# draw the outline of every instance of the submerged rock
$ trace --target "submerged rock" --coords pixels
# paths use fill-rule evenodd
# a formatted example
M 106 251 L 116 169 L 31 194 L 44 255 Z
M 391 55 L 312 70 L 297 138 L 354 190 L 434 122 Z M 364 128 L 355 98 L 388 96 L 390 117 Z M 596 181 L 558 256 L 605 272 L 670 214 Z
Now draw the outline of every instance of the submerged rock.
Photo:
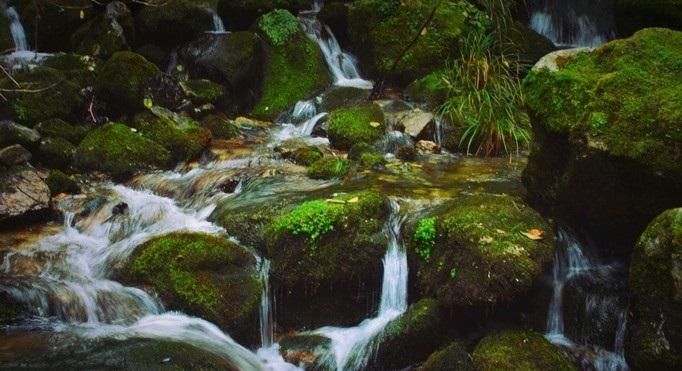
M 202 317 L 219 325 L 239 340 L 252 340 L 258 329 L 257 314 L 260 301 L 261 287 L 255 267 L 256 262 L 254 256 L 246 249 L 221 237 L 204 234 L 179 232 L 168 234 L 151 239 L 138 247 L 121 275 L 128 282 L 151 286 L 169 307 L 179 309 Z
M 682 208 L 667 210 L 652 221 L 639 239 L 633 252 L 629 274 L 629 286 L 633 295 L 625 353 L 629 363 L 636 369 L 680 369 L 682 365 Z
M 682 120 L 682 76 L 679 72 L 679 62 L 682 58 L 682 33 L 664 29 L 647 29 L 639 32 L 629 39 L 613 41 L 590 52 L 555 58 L 556 71 L 546 68 L 535 68 L 524 81 L 525 96 L 533 125 L 535 141 L 523 177 L 531 202 L 587 231 L 607 255 L 627 256 L 638 235 L 650 220 L 664 210 L 682 204 L 682 163 L 679 149 L 682 144 L 682 130 L 679 124 Z
M 50 191 L 44 180 L 46 175 L 29 166 L 17 166 L 4 170 L 0 169 L 0 221 L 15 217 L 29 216 L 31 214 L 49 209 Z
M 486 337 L 478 343 L 473 354 L 474 366 L 476 370 L 485 371 L 499 371 L 524 370 L 528 371 L 555 370 L 578 370 L 567 357 L 556 347 L 546 340 L 543 335 L 532 331 L 522 330 L 507 330 Z

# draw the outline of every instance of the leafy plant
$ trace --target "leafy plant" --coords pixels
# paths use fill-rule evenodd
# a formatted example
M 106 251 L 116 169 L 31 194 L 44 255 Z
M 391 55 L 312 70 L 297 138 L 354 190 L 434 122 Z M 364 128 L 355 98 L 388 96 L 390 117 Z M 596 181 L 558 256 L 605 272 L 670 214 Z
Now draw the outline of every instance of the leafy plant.
M 259 28 L 264 32 L 273 45 L 278 46 L 282 46 L 293 36 L 299 31 L 299 24 L 296 18 L 288 10 L 276 9 L 262 16 L 258 23 Z
M 333 230 L 335 222 L 343 215 L 343 206 L 338 204 L 329 203 L 324 200 L 315 200 L 306 202 L 297 207 L 290 213 L 278 219 L 275 223 L 275 232 L 286 231 L 294 235 L 305 234 L 309 242 L 313 242 L 322 235 Z
M 432 249 L 435 247 L 436 230 L 435 223 L 435 218 L 431 217 L 432 218 L 425 218 L 421 219 L 415 232 L 414 238 L 418 245 L 415 249 L 419 256 L 423 259 L 428 262 L 430 259 Z

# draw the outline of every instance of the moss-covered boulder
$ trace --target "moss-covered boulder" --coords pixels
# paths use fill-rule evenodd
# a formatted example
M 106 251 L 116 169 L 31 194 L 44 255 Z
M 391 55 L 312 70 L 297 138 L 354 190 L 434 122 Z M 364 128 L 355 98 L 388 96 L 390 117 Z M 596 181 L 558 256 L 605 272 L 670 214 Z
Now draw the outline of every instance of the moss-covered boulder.
M 323 157 L 312 163 L 306 173 L 310 178 L 317 179 L 328 179 L 339 178 L 346 174 L 348 170 L 348 162 L 344 159 L 332 156 Z
M 47 58 L 42 64 L 42 66 L 52 68 L 63 73 L 66 78 L 81 87 L 81 88 L 94 85 L 95 79 L 95 72 L 97 68 L 98 60 L 90 56 L 74 54 L 58 53 Z
M 138 41 L 140 45 L 149 44 L 155 44 L 170 49 L 188 42 L 192 40 L 200 34 L 213 29 L 212 16 L 204 3 L 200 1 L 184 0 L 165 1 L 161 0 L 152 0 L 151 5 L 142 8 L 135 17 L 138 34 Z
M 223 97 L 224 93 L 224 88 L 220 85 L 209 80 L 203 79 L 197 80 L 189 80 L 180 82 L 180 85 L 183 91 L 190 99 L 194 103 L 198 105 L 209 103 L 215 103 Z
M 128 50 L 135 40 L 135 27 L 133 18 L 127 6 L 121 2 L 115 2 L 109 4 L 103 13 L 78 28 L 71 36 L 70 41 L 73 51 L 79 54 L 88 55 L 104 59 L 111 57 L 115 52 L 123 50 Z
M 332 146 L 339 149 L 347 150 L 357 143 L 366 143 L 371 144 L 378 140 L 384 135 L 385 129 L 384 115 L 381 109 L 377 105 L 371 104 L 366 104 L 351 108 L 341 109 L 331 112 L 327 126 L 327 132 Z
M 470 196 L 463 195 L 451 203 L 425 216 L 414 226 L 408 229 L 410 240 L 408 246 L 414 262 L 412 266 L 417 268 L 418 286 L 421 291 L 437 298 L 443 305 L 464 310 L 472 310 L 480 316 L 484 307 L 512 301 L 529 290 L 546 265 L 551 262 L 555 246 L 552 228 L 545 222 L 541 216 L 518 198 L 504 195 L 475 194 Z
M 151 286 L 169 307 L 178 309 L 200 316 L 218 324 L 238 339 L 252 339 L 257 332 L 258 325 L 257 314 L 260 301 L 261 287 L 255 267 L 256 262 L 254 257 L 248 250 L 221 237 L 204 234 L 179 232 L 165 235 L 151 239 L 137 248 L 122 274 L 126 282 Z
M 252 114 L 262 118 L 273 118 L 281 112 L 290 109 L 297 101 L 309 98 L 315 94 L 320 92 L 331 83 L 331 78 L 323 56 L 318 46 L 303 33 L 295 16 L 284 10 L 275 10 L 259 18 L 256 25 L 257 30 L 263 41 L 265 53 L 265 63 L 262 80 L 261 94 L 253 109 Z
M 136 115 L 131 122 L 130 126 L 136 129 L 142 136 L 159 144 L 169 151 L 172 157 L 176 161 L 187 161 L 196 157 L 209 145 L 212 137 L 210 130 L 205 128 L 200 127 L 197 123 L 190 119 L 179 122 L 173 120 L 173 116 L 163 115 L 156 115 L 149 112 L 145 112 Z
M 164 147 L 134 131 L 128 126 L 117 123 L 110 123 L 91 131 L 81 142 L 78 147 L 75 155 L 76 165 L 83 170 L 93 170 L 105 172 L 117 177 L 125 177 L 139 171 L 155 168 L 164 168 L 172 165 L 172 155 Z
M 370 94 L 369 90 L 350 87 L 338 87 L 334 86 L 322 95 L 322 101 L 320 105 L 321 109 L 326 112 L 330 112 L 342 108 L 348 108 L 356 106 L 366 102 Z
M 102 65 L 97 78 L 96 87 L 100 98 L 104 100 L 107 104 L 108 111 L 118 114 L 134 112 L 141 110 L 144 106 L 144 99 L 143 90 L 144 84 L 162 74 L 157 66 L 150 62 L 140 55 L 126 51 L 116 52 L 108 61 Z
M 212 135 L 217 138 L 226 139 L 234 138 L 239 136 L 240 134 L 238 127 L 225 114 L 219 113 L 209 115 L 202 119 L 200 125 L 205 128 L 211 131 Z
M 80 93 L 81 88 L 78 83 L 67 78 L 66 74 L 56 69 L 42 66 L 32 70 L 14 75 L 13 79 L 22 87 L 18 90 L 14 82 L 8 77 L 0 78 L 0 88 L 9 90 L 2 93 L 7 99 L 0 108 L 0 112 L 15 118 L 19 122 L 32 126 L 41 121 L 54 118 L 59 118 L 67 120 L 74 120 L 78 118 L 83 104 L 83 98 Z
M 485 371 L 502 371 L 563 370 L 568 371 L 577 369 L 560 350 L 545 339 L 543 335 L 532 331 L 520 330 L 507 330 L 486 337 L 480 341 L 473 353 L 474 366 L 476 370 Z
M 447 99 L 448 88 L 444 80 L 445 74 L 444 70 L 436 70 L 420 78 L 416 79 L 407 87 L 406 92 L 410 98 L 416 101 L 426 103 L 430 108 L 435 109 L 439 107 Z
M 682 76 L 679 62 L 682 58 L 682 33 L 664 29 L 647 29 L 639 32 L 629 39 L 613 41 L 590 52 L 573 53 L 569 56 L 550 55 L 543 59 L 524 81 L 525 96 L 533 126 L 535 141 L 523 177 L 531 202 L 546 209 L 549 213 L 559 215 L 587 231 L 608 254 L 628 255 L 631 247 L 648 222 L 665 209 L 682 204 L 682 163 L 679 152 L 682 141 Z
M 49 174 L 45 181 L 49 188 L 52 196 L 64 193 L 69 194 L 75 194 L 80 192 L 80 187 L 76 181 L 71 177 L 59 170 L 52 170 Z
M 682 208 L 667 210 L 652 221 L 639 239 L 633 252 L 629 274 L 629 286 L 633 295 L 631 306 L 631 317 L 628 322 L 629 328 L 626 345 L 626 355 L 629 362 L 635 369 L 678 369 L 682 367 Z
M 626 37 L 638 30 L 647 27 L 666 27 L 680 30 L 682 27 L 682 1 L 678 0 L 614 0 L 613 9 L 618 33 L 622 36 Z
M 218 12 L 223 20 L 224 19 L 231 29 L 244 30 L 249 28 L 255 22 L 257 18 L 267 13 L 276 9 L 286 9 L 295 14 L 300 10 L 310 9 L 312 4 L 312 0 L 218 0 Z
M 42 139 L 39 145 L 36 158 L 43 164 L 51 168 L 66 169 L 70 167 L 73 162 L 74 156 L 77 148 L 72 143 L 65 139 L 61 138 L 48 137 Z
M 473 371 L 474 369 L 472 359 L 463 343 L 459 341 L 454 341 L 442 349 L 430 355 L 421 367 L 421 371 L 447 371 L 451 370 L 466 371 Z
M 487 21 L 486 15 L 470 2 L 462 1 L 439 1 L 435 0 L 413 1 L 403 1 L 362 0 L 353 2 L 349 16 L 349 28 L 350 38 L 359 58 L 368 71 L 374 76 L 386 77 L 405 84 L 438 68 L 443 66 L 448 58 L 456 53 L 459 38 L 472 28 L 482 28 Z M 425 31 L 394 68 L 395 61 L 419 31 L 435 5 L 438 5 L 435 15 Z
M 77 144 L 87 135 L 88 129 L 85 127 L 72 125 L 60 119 L 50 119 L 37 124 L 34 128 L 37 131 L 44 137 L 62 138 L 72 143 Z
M 26 147 L 33 147 L 41 140 L 41 135 L 38 131 L 16 123 L 11 121 L 0 121 L 0 146 L 5 146 L 15 144 L 20 144 Z

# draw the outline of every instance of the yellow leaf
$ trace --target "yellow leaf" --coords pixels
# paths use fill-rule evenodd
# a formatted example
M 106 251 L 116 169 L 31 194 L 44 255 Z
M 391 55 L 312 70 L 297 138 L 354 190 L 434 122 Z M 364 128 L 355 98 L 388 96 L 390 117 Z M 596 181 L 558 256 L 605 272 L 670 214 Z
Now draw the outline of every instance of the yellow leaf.
M 382 125 L 378 122 L 373 121 L 369 123 L 370 126 L 376 128 Z
M 81 20 L 83 20 L 85 17 L 84 9 L 83 11 L 81 8 L 80 13 L 79 15 Z
M 355 203 L 359 202 L 359 198 L 358 197 L 354 197 L 350 199 L 346 202 L 351 203 Z
M 524 232 L 520 232 L 522 235 L 532 240 L 540 240 L 544 239 L 544 232 L 538 229 L 531 229 L 531 230 Z

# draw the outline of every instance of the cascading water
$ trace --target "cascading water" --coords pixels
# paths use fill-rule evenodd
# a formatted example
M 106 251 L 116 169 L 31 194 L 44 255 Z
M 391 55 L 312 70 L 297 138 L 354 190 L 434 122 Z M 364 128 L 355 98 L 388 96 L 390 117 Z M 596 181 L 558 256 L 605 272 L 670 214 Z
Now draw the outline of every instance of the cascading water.
M 274 323 L 272 309 L 272 303 L 270 293 L 269 279 L 270 261 L 264 258 L 260 258 L 259 276 L 263 286 L 263 289 L 261 297 L 260 310 L 260 329 L 261 347 L 266 348 L 271 347 L 274 342 Z
M 556 345 L 566 349 L 571 353 L 578 353 L 586 348 L 590 348 L 591 357 L 577 357 L 584 363 L 587 368 L 593 368 L 598 371 L 625 371 L 629 369 L 624 357 L 624 340 L 627 314 L 625 306 L 620 306 L 608 297 L 598 293 L 591 293 L 586 296 L 584 308 L 586 314 L 597 310 L 596 317 L 603 318 L 609 310 L 616 312 L 617 320 L 614 336 L 612 351 L 590 344 L 583 340 L 582 343 L 577 343 L 566 336 L 564 312 L 565 305 L 564 298 L 567 285 L 583 279 L 594 282 L 608 278 L 613 274 L 613 266 L 595 264 L 593 260 L 586 255 L 581 243 L 565 229 L 559 229 L 558 236 L 558 247 L 555 253 L 553 271 L 553 292 L 548 311 L 546 338 Z M 584 324 L 585 328 L 598 327 L 598 324 Z M 587 314 L 584 318 L 593 318 Z
M 213 29 L 210 33 L 222 34 L 227 32 L 224 23 L 222 19 L 215 9 L 211 7 L 207 7 L 207 9 L 211 15 L 213 24 Z
M 363 79 L 360 75 L 355 57 L 347 53 L 343 52 L 338 42 L 330 28 L 319 21 L 317 16 L 323 5 L 323 0 L 315 0 L 311 10 L 299 13 L 299 18 L 302 28 L 309 38 L 317 43 L 323 54 L 330 71 L 334 77 L 336 86 L 354 87 L 361 89 L 372 89 L 373 83 Z
M 593 47 L 601 45 L 614 37 L 614 24 L 611 0 L 531 0 L 530 5 L 530 27 L 537 32 L 551 40 L 555 45 L 563 47 Z
M 29 48 L 28 43 L 25 31 L 21 22 L 19 15 L 14 7 L 8 6 L 4 6 L 4 13 L 9 21 L 10 27 L 10 31 L 14 42 L 15 50 L 16 52 L 27 51 Z
M 407 288 L 408 270 L 406 252 L 400 240 L 400 235 L 403 219 L 400 214 L 400 207 L 396 199 L 391 199 L 391 211 L 387 227 L 389 242 L 388 248 L 383 260 L 384 267 L 380 306 L 376 317 L 365 320 L 356 327 L 348 328 L 324 327 L 314 331 L 331 339 L 332 356 L 330 360 L 337 370 L 360 370 L 365 366 L 380 342 L 379 337 L 385 326 L 407 310 Z

